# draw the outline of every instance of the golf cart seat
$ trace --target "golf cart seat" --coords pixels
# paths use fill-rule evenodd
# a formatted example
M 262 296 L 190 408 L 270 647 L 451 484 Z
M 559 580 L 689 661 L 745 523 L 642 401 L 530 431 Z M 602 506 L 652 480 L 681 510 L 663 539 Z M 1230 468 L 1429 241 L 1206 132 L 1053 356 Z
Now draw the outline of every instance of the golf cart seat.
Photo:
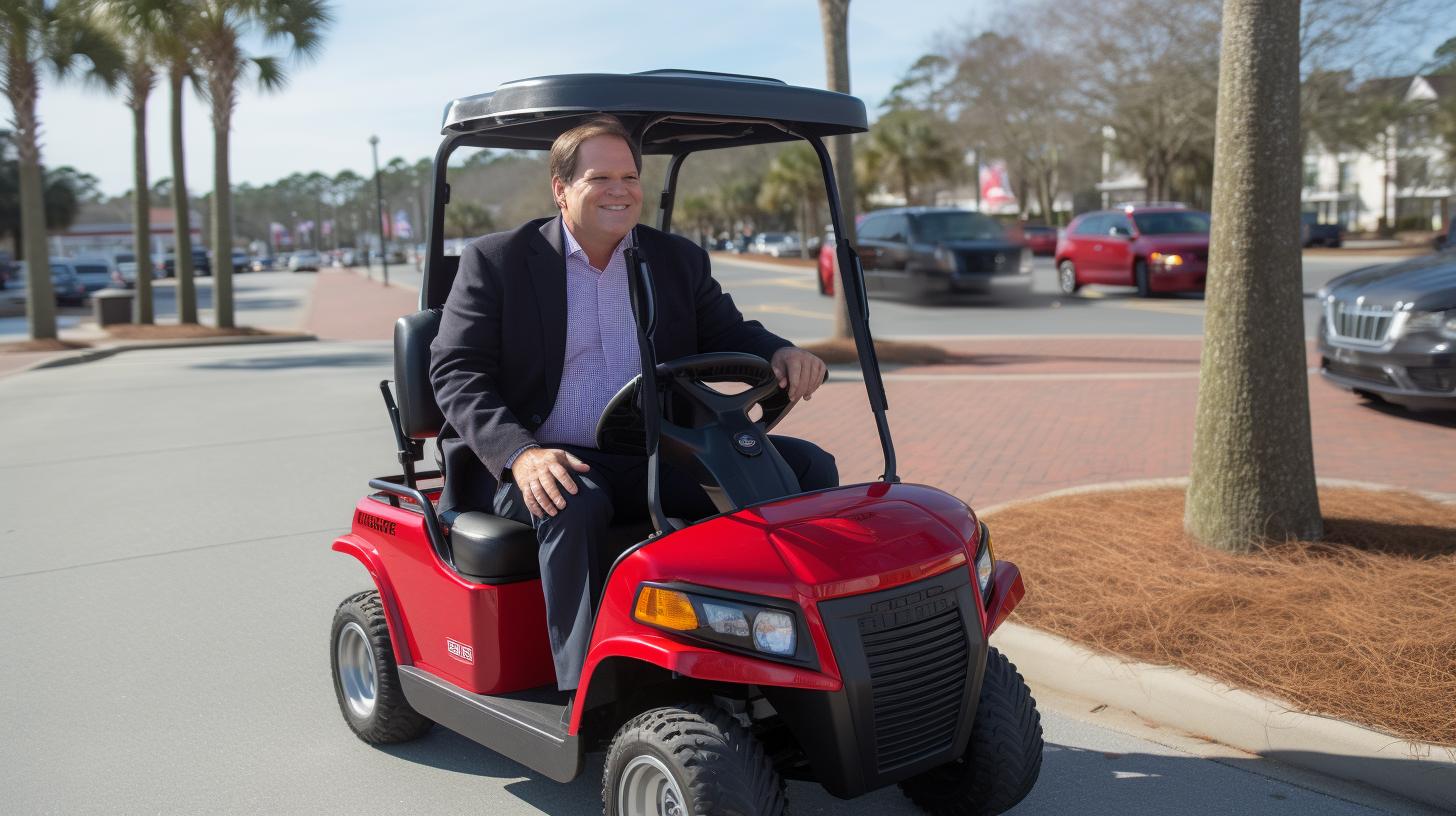
M 442 513 L 441 519 L 455 570 L 477 583 L 496 584 L 533 579 L 539 576 L 537 537 L 531 526 L 481 510 Z M 423 310 L 400 318 L 396 321 L 394 336 L 395 383 L 399 429 L 413 445 L 438 436 L 445 422 L 434 396 L 429 378 L 430 346 L 438 331 L 442 311 L 438 308 Z

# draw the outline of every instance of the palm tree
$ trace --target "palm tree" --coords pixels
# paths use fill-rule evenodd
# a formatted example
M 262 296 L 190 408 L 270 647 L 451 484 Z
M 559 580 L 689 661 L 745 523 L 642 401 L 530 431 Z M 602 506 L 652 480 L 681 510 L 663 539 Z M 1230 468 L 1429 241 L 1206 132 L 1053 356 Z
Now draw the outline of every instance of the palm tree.
M 923 183 L 950 178 L 959 167 L 959 152 L 944 136 L 931 114 L 915 109 L 901 109 L 885 114 L 872 126 L 864 162 L 874 176 L 889 181 L 904 197 L 907 204 L 919 203 L 917 195 Z
M 62 80 L 76 73 L 107 86 L 115 84 L 120 72 L 121 54 L 94 17 L 90 4 L 81 0 L 6 0 L 0 7 L 0 83 L 13 111 L 15 130 L 14 139 L 18 157 L 23 246 L 27 254 L 28 278 L 27 316 L 32 340 L 54 340 L 57 336 L 54 296 L 50 281 L 37 105 L 41 75 L 47 72 Z
M 179 323 L 196 324 L 198 319 L 190 229 L 190 200 L 186 182 L 183 131 L 183 88 L 188 79 L 195 83 L 194 54 L 189 30 L 195 25 L 195 9 L 185 0 L 158 2 L 155 6 L 163 24 L 154 46 L 165 68 L 168 83 L 170 107 L 169 125 L 171 146 L 172 174 L 170 181 L 170 195 L 173 211 L 175 293 Z
M 819 0 L 819 5 L 826 63 L 826 83 L 828 90 L 846 94 L 850 94 L 850 80 L 847 31 L 849 0 Z M 853 144 L 849 135 L 832 137 L 831 148 L 841 206 L 842 222 L 837 240 L 848 241 L 851 245 L 857 240 L 855 235 L 857 193 Z M 832 337 L 836 339 L 849 338 L 851 333 L 843 286 L 834 286 L 834 304 L 835 323 Z
M 158 41 L 165 19 L 161 11 L 166 0 L 110 0 L 106 7 L 113 33 L 124 53 L 123 84 L 126 94 L 126 104 L 132 113 L 134 134 L 133 239 L 137 267 L 135 321 L 140 324 L 154 323 L 150 220 L 150 194 L 146 146 L 146 109 L 151 92 L 155 88 Z
M 259 87 L 267 92 L 283 88 L 287 78 L 279 56 L 252 56 L 243 51 L 247 41 L 258 34 L 266 41 L 284 41 L 293 57 L 312 57 L 321 49 L 323 32 L 334 19 L 326 0 L 201 0 L 196 7 L 195 28 L 198 64 L 205 76 L 204 94 L 210 104 L 214 135 L 214 164 L 212 222 L 212 243 L 214 250 L 214 306 L 218 328 L 232 328 L 235 322 L 232 289 L 232 210 L 229 163 L 229 136 L 237 99 L 239 82 L 249 73 L 255 74 Z
M 759 206 L 766 210 L 791 211 L 795 213 L 801 238 L 799 246 L 801 258 L 808 258 L 808 239 L 819 220 L 819 202 L 824 194 L 822 175 L 817 156 L 809 145 L 800 142 L 791 145 L 782 151 L 770 165 L 758 198 Z

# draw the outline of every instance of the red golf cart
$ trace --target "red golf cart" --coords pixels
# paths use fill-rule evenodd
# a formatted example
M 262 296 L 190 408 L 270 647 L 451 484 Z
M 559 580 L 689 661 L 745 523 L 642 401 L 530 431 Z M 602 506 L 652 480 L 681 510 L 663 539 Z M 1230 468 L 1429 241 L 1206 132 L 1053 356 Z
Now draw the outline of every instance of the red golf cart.
M 330 648 L 338 701 L 348 726 L 369 744 L 419 739 L 438 723 L 561 783 L 581 773 L 584 752 L 606 750 L 603 796 L 606 814 L 777 814 L 786 811 L 785 779 L 812 780 L 844 799 L 896 783 L 924 810 L 947 814 L 1001 813 L 1027 796 L 1041 769 L 1042 735 L 1035 704 L 1017 671 L 987 640 L 1024 595 L 1018 568 L 994 557 L 989 531 L 961 500 L 931 487 L 899 482 L 858 258 L 847 240 L 836 245 L 855 341 L 886 464 L 879 481 L 804 493 L 766 434 L 791 408 L 766 361 L 750 355 L 719 353 L 656 361 L 651 258 L 629 249 L 629 280 L 643 374 L 619 392 L 597 425 L 601 449 L 647 456 L 649 524 L 614 528 L 602 544 L 615 559 L 595 612 L 594 633 L 578 691 L 557 692 L 532 527 L 478 511 L 438 515 L 434 506 L 447 473 L 417 471 L 425 444 L 444 424 L 428 380 L 429 350 L 459 259 L 443 254 L 448 160 L 458 147 L 547 150 L 556 136 L 597 113 L 612 113 L 627 125 L 645 153 L 670 156 L 658 225 L 669 230 L 678 170 L 694 152 L 802 139 L 818 153 L 835 227 L 842 215 L 825 138 L 866 130 L 865 106 L 856 98 L 755 77 L 662 70 L 643 74 L 554 76 L 516 82 L 450 104 L 435 164 L 428 253 L 418 312 L 397 321 L 394 382 L 380 383 L 396 437 L 402 474 L 373 480 L 354 513 L 352 529 L 332 544 L 365 566 L 375 586 L 344 601 L 335 617 Z M 663 461 L 681 463 L 701 478 L 720 511 L 706 519 L 672 519 L 663 514 L 656 476 Z

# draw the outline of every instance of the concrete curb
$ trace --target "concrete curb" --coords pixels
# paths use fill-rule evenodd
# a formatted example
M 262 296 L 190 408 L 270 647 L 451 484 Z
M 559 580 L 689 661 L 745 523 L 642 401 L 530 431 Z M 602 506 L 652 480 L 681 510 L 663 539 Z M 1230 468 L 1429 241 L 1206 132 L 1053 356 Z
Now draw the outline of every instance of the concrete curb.
M 1032 683 L 1130 711 L 1148 719 L 1290 765 L 1365 784 L 1436 807 L 1456 811 L 1456 748 L 1406 740 L 1338 719 L 1302 713 L 1277 700 L 1232 687 L 1186 669 L 1142 663 L 1091 650 L 1072 641 L 1019 624 L 1006 623 L 997 631 L 994 642 Z M 982 515 L 1047 498 L 1133 488 L 1187 486 L 1187 477 L 1110 483 L 1067 489 L 984 508 Z M 1386 485 L 1322 478 L 1320 485 L 1385 490 L 1403 489 Z M 1439 503 L 1456 503 L 1456 495 L 1410 490 Z
M 138 341 L 81 349 L 71 352 L 57 352 L 57 356 L 36 361 L 32 364 L 3 373 L 0 377 L 36 370 L 74 365 L 104 359 L 124 352 L 151 349 L 164 349 L 212 346 L 247 345 L 318 341 L 317 335 L 305 333 L 300 334 L 220 337 L 153 341 Z

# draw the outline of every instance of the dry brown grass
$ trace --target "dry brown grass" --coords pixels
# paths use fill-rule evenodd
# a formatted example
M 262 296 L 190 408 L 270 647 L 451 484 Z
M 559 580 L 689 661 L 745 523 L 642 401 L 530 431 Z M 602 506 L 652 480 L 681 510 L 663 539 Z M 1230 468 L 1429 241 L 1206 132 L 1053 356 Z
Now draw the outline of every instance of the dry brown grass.
M 121 324 L 107 327 L 108 334 L 114 339 L 127 340 L 165 340 L 247 336 L 264 336 L 278 333 L 247 326 L 225 329 L 196 324 L 163 324 L 153 325 Z
M 0 353 L 37 352 L 55 352 L 89 348 L 90 344 L 82 342 L 69 341 L 53 339 L 45 340 L 32 340 L 4 343 L 0 343 Z
M 1274 544 L 1253 555 L 1237 556 L 1201 547 L 1183 533 L 1184 492 L 1178 487 L 1071 495 L 1008 508 L 990 518 L 998 555 L 1017 562 L 1025 577 L 1028 595 L 1016 613 L 1023 622 L 1094 647 L 1142 661 L 1182 666 L 1240 687 L 1277 697 L 1304 711 L 1352 720 L 1409 739 L 1456 745 L 1456 552 L 1456 505 L 1433 502 L 1412 494 L 1351 489 L 1321 489 L 1320 498 L 1327 531 L 1324 541 Z

